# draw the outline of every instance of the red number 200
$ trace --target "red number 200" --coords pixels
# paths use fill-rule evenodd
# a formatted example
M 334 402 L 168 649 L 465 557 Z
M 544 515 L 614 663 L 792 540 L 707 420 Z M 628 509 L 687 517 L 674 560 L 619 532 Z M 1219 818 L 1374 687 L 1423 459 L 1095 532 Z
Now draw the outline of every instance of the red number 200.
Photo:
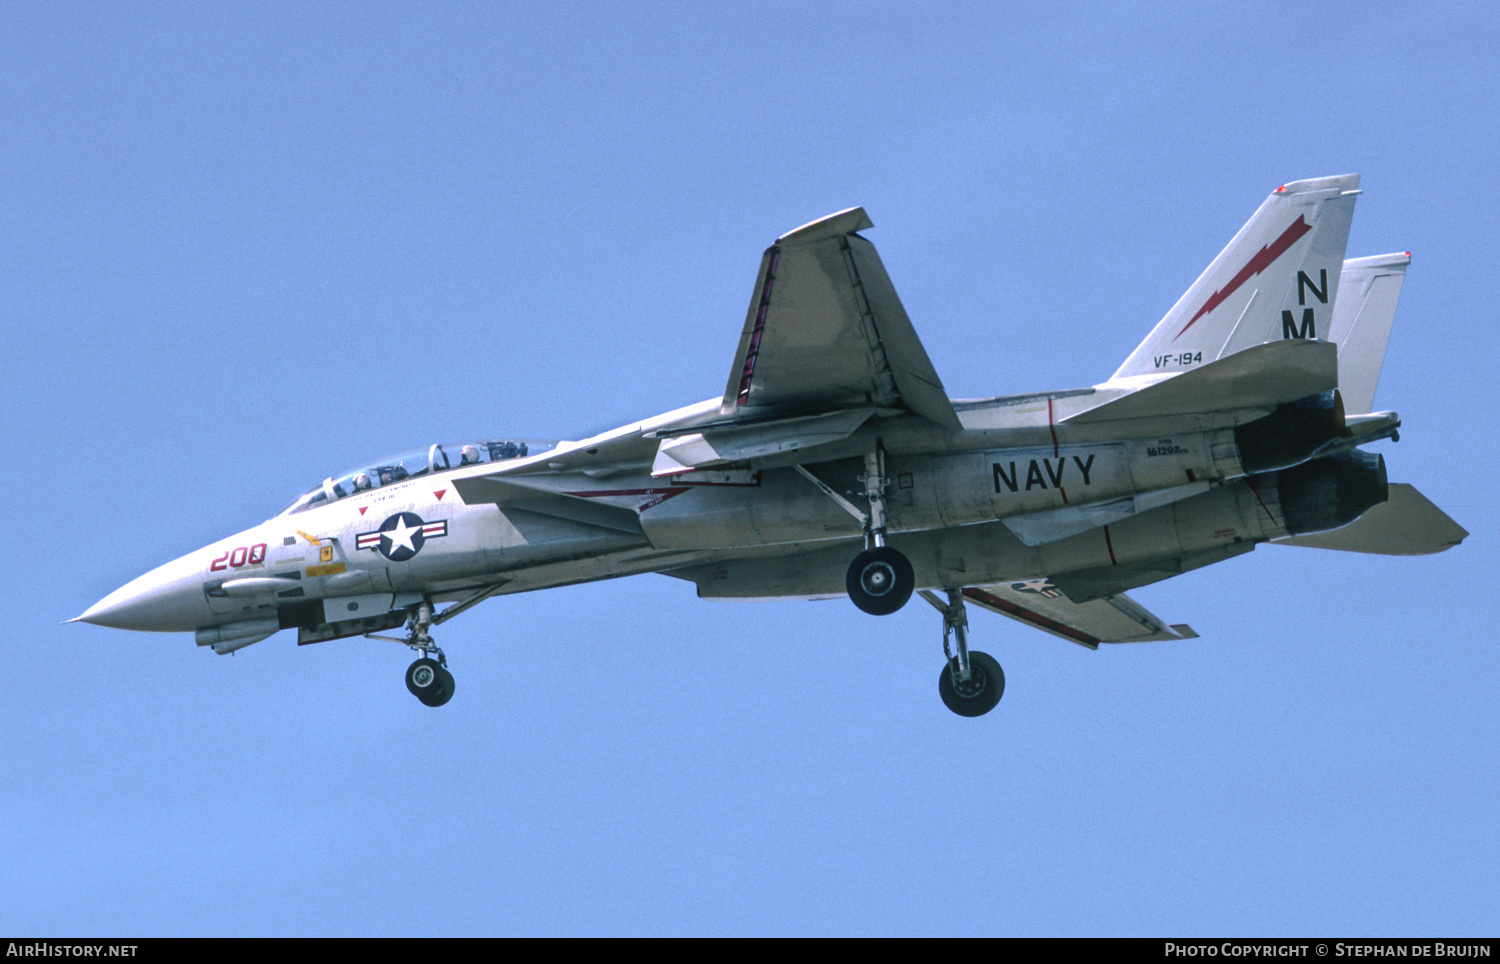
M 210 571 L 221 571 L 227 568 L 239 568 L 247 564 L 259 564 L 264 562 L 267 550 L 267 544 L 262 543 L 247 547 L 238 547 L 232 550 L 226 551 L 212 562 L 210 567 Z

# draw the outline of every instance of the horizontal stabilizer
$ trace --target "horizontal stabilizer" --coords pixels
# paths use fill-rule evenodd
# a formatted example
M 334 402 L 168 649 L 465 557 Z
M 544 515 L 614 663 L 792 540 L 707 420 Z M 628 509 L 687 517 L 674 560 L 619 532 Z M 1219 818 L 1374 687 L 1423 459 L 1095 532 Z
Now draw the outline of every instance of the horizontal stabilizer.
M 1170 626 L 1128 597 L 1121 595 L 1080 604 L 1070 600 L 1048 581 L 1044 579 L 967 588 L 962 591 L 968 602 L 1091 649 L 1096 649 L 1100 643 L 1138 642 L 1193 638 L 1198 635 L 1186 625 Z
M 1265 343 L 1157 382 L 1126 395 L 1119 396 L 1062 420 L 1076 424 L 1135 418 L 1146 418 L 1248 408 L 1272 408 L 1338 387 L 1338 348 L 1329 342 L 1295 339 Z M 1116 387 L 1109 383 L 1103 383 L 1101 390 Z
M 1276 540 L 1275 544 L 1389 555 L 1422 555 L 1440 552 L 1459 544 L 1469 533 L 1410 484 L 1390 484 L 1388 501 L 1372 508 L 1350 525 L 1325 532 Z

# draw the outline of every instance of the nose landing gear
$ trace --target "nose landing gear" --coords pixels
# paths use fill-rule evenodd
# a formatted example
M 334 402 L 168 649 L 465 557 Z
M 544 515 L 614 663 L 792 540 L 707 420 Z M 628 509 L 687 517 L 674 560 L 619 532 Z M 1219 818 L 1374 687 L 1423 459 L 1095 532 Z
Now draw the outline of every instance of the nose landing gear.
M 455 689 L 455 680 L 446 667 L 446 656 L 433 640 L 428 631 L 433 622 L 432 606 L 425 601 L 416 608 L 409 621 L 409 636 L 406 644 L 419 653 L 419 657 L 406 671 L 406 684 L 409 691 L 425 705 L 435 707 L 445 705 L 451 698 Z M 428 656 L 429 651 L 438 657 L 434 660 Z
M 405 678 L 407 688 L 423 704 L 433 707 L 443 706 L 452 698 L 455 688 L 454 678 L 447 668 L 445 655 L 427 631 L 435 622 L 430 602 L 424 601 L 412 610 L 408 623 L 409 631 L 406 639 L 367 633 L 367 638 L 387 640 L 402 643 L 418 653 L 419 658 L 408 667 Z
M 431 598 L 424 599 L 419 605 L 408 607 L 408 634 L 405 639 L 366 633 L 367 638 L 388 640 L 402 644 L 417 652 L 419 657 L 407 670 L 406 683 L 408 690 L 426 705 L 435 707 L 444 705 L 452 698 L 455 687 L 454 678 L 447 668 L 445 655 L 430 636 L 430 628 L 458 615 L 501 590 L 508 580 L 503 579 L 477 590 L 461 601 L 451 605 L 442 612 L 434 615 Z

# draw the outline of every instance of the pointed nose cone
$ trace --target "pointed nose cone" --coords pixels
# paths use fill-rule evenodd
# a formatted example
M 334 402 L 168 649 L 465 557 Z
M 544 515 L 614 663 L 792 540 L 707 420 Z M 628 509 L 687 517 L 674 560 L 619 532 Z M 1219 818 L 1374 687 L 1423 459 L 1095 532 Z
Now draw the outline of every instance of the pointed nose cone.
M 189 632 L 210 622 L 212 617 L 203 589 L 203 573 L 196 554 L 190 554 L 158 568 L 132 581 L 104 598 L 70 622 L 80 621 L 102 626 L 138 631 Z

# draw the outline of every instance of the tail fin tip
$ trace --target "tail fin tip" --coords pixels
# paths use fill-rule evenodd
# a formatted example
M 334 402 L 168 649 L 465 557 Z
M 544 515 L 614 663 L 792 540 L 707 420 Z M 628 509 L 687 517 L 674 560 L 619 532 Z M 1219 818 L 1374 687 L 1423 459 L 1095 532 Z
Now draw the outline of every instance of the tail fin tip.
M 1291 195 L 1330 190 L 1337 190 L 1341 192 L 1355 191 L 1359 189 L 1360 173 L 1347 174 L 1288 182 L 1275 190 L 1272 194 Z
M 1293 338 L 1326 340 L 1339 282 L 1359 180 L 1357 173 L 1290 182 L 1276 189 L 1111 377 L 1110 382 L 1141 375 L 1172 375 L 1187 371 L 1266 342 Z

